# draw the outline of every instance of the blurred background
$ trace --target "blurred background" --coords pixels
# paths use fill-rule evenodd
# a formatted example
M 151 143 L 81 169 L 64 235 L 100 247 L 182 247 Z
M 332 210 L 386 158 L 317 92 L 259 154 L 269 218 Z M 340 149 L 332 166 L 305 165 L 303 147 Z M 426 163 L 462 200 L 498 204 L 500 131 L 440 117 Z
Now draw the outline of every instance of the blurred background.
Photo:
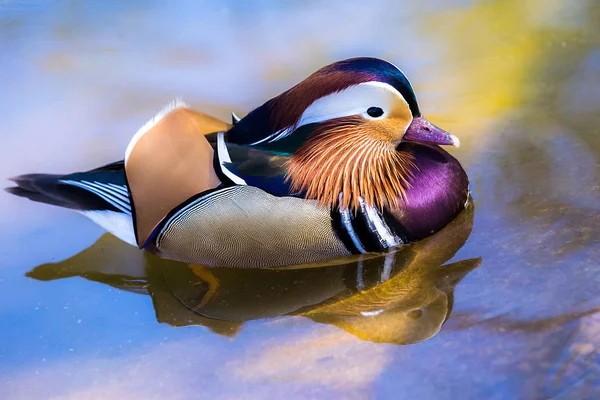
M 461 138 L 462 148 L 451 150 L 469 173 L 476 207 L 472 236 L 452 260 L 482 257 L 482 263 L 456 287 L 453 312 L 439 334 L 425 342 L 406 346 L 368 342 L 337 328 L 297 316 L 254 320 L 232 335 L 219 335 L 201 326 L 177 328 L 157 322 L 151 298 L 90 281 L 72 278 L 43 282 L 24 275 L 38 265 L 70 258 L 93 244 L 103 232 L 78 214 L 0 194 L 0 399 L 169 398 L 262 398 L 267 395 L 294 398 L 412 398 L 454 397 L 499 399 L 568 398 L 597 398 L 600 391 L 600 273 L 600 1 L 590 0 L 298 1 L 202 1 L 0 0 L 0 178 L 31 172 L 67 172 L 92 168 L 121 158 L 133 132 L 176 96 L 200 110 L 228 120 L 231 110 L 243 115 L 332 61 L 357 56 L 376 56 L 397 64 L 411 80 L 424 116 Z

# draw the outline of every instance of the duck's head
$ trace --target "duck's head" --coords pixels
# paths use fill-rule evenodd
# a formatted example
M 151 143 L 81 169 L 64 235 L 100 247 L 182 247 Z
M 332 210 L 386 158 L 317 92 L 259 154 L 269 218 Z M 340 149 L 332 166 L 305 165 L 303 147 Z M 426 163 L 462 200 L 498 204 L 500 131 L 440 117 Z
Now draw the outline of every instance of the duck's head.
M 417 142 L 432 145 L 448 145 L 459 146 L 459 139 L 431 123 L 421 115 L 413 88 L 403 72 L 391 63 L 375 58 L 354 58 L 335 63 L 322 68 L 292 88 L 267 102 L 236 123 L 227 134 L 228 141 L 291 156 L 288 166 L 288 177 L 294 189 L 304 192 L 305 197 L 317 199 L 323 204 L 357 208 L 362 197 L 367 204 L 383 207 L 395 204 L 404 197 L 414 167 L 411 155 L 402 151 L 401 142 Z

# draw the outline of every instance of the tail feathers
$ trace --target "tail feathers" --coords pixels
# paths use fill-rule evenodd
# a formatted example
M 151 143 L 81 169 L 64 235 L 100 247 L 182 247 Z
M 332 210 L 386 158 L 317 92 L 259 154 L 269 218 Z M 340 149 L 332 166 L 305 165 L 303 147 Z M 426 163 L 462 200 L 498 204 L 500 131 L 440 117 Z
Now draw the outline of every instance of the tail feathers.
M 129 199 L 129 194 L 126 183 L 123 161 L 84 172 L 80 172 L 66 175 L 32 174 L 20 176 L 11 179 L 17 186 L 4 189 L 9 193 L 37 202 L 54 205 L 75 210 L 80 212 L 105 229 L 122 240 L 132 245 L 137 246 L 134 232 Z
M 121 198 L 126 197 L 123 165 L 122 161 L 85 172 L 66 175 L 40 174 L 30 174 L 10 178 L 17 186 L 6 188 L 7 192 L 17 196 L 27 198 L 33 201 L 81 211 L 91 210 L 123 211 L 113 205 L 116 204 L 100 190 L 95 189 L 93 185 L 97 185 L 100 182 L 117 187 L 122 187 L 120 194 Z M 85 182 L 89 181 L 93 184 L 77 185 L 78 181 Z
M 40 191 L 42 187 L 50 183 L 51 184 L 57 181 L 62 177 L 61 175 L 41 174 L 28 174 L 10 178 L 8 179 L 15 183 L 21 188 L 27 191 L 35 192 Z
M 68 208 L 72 208 L 68 203 L 63 200 L 51 197 L 37 190 L 33 185 L 31 181 L 22 180 L 23 177 L 17 177 L 19 178 L 10 179 L 19 186 L 5 188 L 5 191 L 11 194 L 21 197 L 26 198 L 32 201 L 37 202 Z
M 7 192 L 17 196 L 27 198 L 33 201 L 69 208 L 73 208 L 69 202 L 57 196 L 53 196 L 47 193 L 48 191 L 52 192 L 52 187 L 57 185 L 61 177 L 60 175 L 40 174 L 30 174 L 9 178 L 12 181 L 18 186 L 5 188 Z
M 76 210 L 101 209 L 106 208 L 103 201 L 93 194 L 78 188 L 65 185 L 60 182 L 64 177 L 60 175 L 40 174 L 29 174 L 9 179 L 14 182 L 17 186 L 4 189 L 10 193 L 18 196 L 27 198 L 33 201 Z

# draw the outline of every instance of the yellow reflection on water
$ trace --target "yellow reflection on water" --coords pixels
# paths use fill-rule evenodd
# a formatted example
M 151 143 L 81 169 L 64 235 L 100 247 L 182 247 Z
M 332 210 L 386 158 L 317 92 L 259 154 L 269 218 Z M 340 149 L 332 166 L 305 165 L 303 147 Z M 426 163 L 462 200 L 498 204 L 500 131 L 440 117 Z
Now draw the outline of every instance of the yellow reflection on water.
M 110 235 L 104 235 L 97 243 L 73 257 L 59 263 L 42 265 L 27 273 L 29 277 L 44 281 L 79 276 L 121 289 L 151 295 L 158 320 L 175 326 L 202 325 L 217 333 L 228 336 L 236 335 L 245 321 L 291 315 L 308 317 L 316 322 L 334 325 L 366 341 L 400 344 L 412 344 L 428 339 L 437 334 L 452 310 L 455 287 L 464 276 L 479 265 L 481 259 L 471 259 L 444 265 L 465 243 L 471 231 L 474 208 L 472 204 L 454 221 L 440 232 L 421 242 L 389 254 L 367 258 L 350 257 L 346 263 L 334 266 L 308 265 L 285 269 L 206 268 L 162 259 L 141 252 L 118 241 Z
M 333 388 L 347 397 L 367 397 L 387 385 L 388 392 L 413 393 L 418 385 L 401 378 L 414 369 L 426 373 L 432 364 L 456 367 L 454 354 L 469 368 L 468 376 L 453 375 L 466 398 L 482 398 L 482 393 L 512 398 L 545 392 L 548 366 L 558 362 L 564 342 L 583 372 L 595 368 L 593 356 L 598 345 L 597 318 L 591 313 L 583 319 L 577 339 L 559 334 L 580 320 L 579 314 L 568 320 L 546 318 L 586 302 L 595 311 L 599 226 L 599 81 L 600 7 L 594 0 L 391 1 L 355 2 L 336 0 L 329 2 L 289 2 L 285 7 L 263 3 L 244 8 L 242 2 L 184 2 L 176 6 L 162 2 L 105 2 L 95 10 L 88 1 L 1 2 L 0 21 L 0 88 L 0 170 L 5 177 L 29 172 L 65 172 L 90 168 L 120 158 L 133 132 L 174 96 L 183 96 L 198 109 L 228 120 L 230 110 L 243 114 L 333 60 L 360 55 L 378 56 L 396 63 L 412 81 L 424 114 L 462 139 L 463 147 L 454 151 L 476 183 L 479 225 L 467 245 L 469 255 L 483 255 L 484 267 L 469 275 L 478 260 L 450 260 L 454 253 L 430 242 L 397 254 L 390 272 L 384 259 L 364 260 L 361 273 L 357 262 L 325 270 L 317 268 L 281 272 L 210 270 L 159 260 L 122 245 L 106 235 L 84 252 L 70 241 L 77 234 L 60 229 L 65 218 L 70 228 L 88 223 L 57 210 L 24 202 L 1 192 L 0 225 L 11 248 L 3 249 L 2 278 L 10 315 L 23 315 L 3 327 L 2 337 L 12 340 L 30 329 L 32 321 L 47 328 L 48 341 L 61 339 L 54 307 L 45 318 L 31 312 L 39 301 L 52 304 L 51 288 L 40 299 L 23 273 L 37 265 L 27 256 L 40 248 L 50 261 L 67 253 L 80 254 L 61 263 L 43 265 L 29 272 L 31 278 L 49 280 L 77 276 L 149 297 L 158 321 L 174 326 L 204 326 L 207 334 L 170 343 L 131 344 L 123 356 L 105 357 L 98 337 L 87 337 L 88 353 L 59 355 L 27 341 L 27 352 L 3 351 L 20 362 L 0 378 L 0 387 L 9 391 L 9 398 L 96 398 L 135 397 L 192 398 L 200 391 L 207 396 L 262 398 L 274 394 L 294 398 L 332 396 L 321 387 Z M 444 320 L 459 313 L 475 326 L 490 315 L 508 313 L 489 322 L 490 329 L 474 329 L 455 335 L 453 345 L 446 348 Z M 114 325 L 111 311 L 106 310 L 98 329 L 117 342 L 128 329 Z M 510 317 L 524 325 L 533 317 L 550 321 L 546 337 L 533 330 L 516 330 Z M 454 303 L 454 288 L 465 275 L 480 294 L 460 303 L 460 291 Z M 73 296 L 88 296 L 87 286 L 70 279 Z M 574 377 L 569 388 L 584 387 L 594 374 Z M 42 248 L 49 236 L 63 236 L 57 248 Z M 291 393 L 272 383 L 289 381 L 296 385 Z M 396 380 L 373 383 L 390 369 Z M 527 335 L 493 335 L 512 329 Z M 433 338 L 422 345 L 396 347 Z M 480 365 L 495 365 L 489 374 Z M 490 353 L 478 351 L 483 341 Z M 557 380 L 556 392 L 566 388 Z M 107 300 L 96 292 L 99 304 Z

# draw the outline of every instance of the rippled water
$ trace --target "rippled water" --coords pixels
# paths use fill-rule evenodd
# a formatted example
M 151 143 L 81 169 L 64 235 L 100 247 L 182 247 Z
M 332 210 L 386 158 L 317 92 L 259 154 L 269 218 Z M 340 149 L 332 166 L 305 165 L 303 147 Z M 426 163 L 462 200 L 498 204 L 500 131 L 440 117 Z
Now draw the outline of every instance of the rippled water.
M 453 152 L 470 174 L 475 206 L 439 234 L 397 254 L 339 266 L 281 271 L 213 270 L 160 260 L 124 245 L 76 213 L 0 194 L 0 399 L 227 398 L 345 398 L 594 399 L 600 397 L 600 241 L 600 4 L 595 0 L 386 1 L 195 2 L 139 1 L 0 0 L 0 177 L 32 172 L 64 172 L 87 169 L 120 158 L 133 132 L 173 97 L 182 96 L 196 108 L 226 119 L 232 110 L 243 114 L 331 61 L 358 55 L 378 56 L 397 63 L 413 82 L 423 113 L 461 138 L 463 146 Z

